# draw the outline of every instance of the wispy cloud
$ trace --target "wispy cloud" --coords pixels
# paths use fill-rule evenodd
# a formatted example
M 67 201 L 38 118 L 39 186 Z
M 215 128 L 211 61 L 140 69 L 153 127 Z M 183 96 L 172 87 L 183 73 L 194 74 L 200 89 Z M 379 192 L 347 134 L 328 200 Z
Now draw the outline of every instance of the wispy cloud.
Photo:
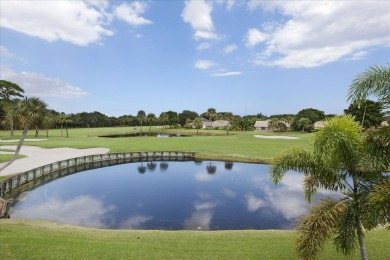
M 13 82 L 17 84 L 25 90 L 26 95 L 32 96 L 45 97 L 51 97 L 62 98 L 66 99 L 79 98 L 85 96 L 89 94 L 88 92 L 82 89 L 57 78 L 51 78 L 39 73 L 33 72 L 16 72 L 10 68 L 4 65 L 1 65 L 2 79 L 7 80 Z
M 199 60 L 197 61 L 196 61 L 194 66 L 196 67 L 194 68 L 201 69 L 208 69 L 214 66 L 216 66 L 216 63 L 210 60 Z
M 219 77 L 234 76 L 240 75 L 243 73 L 239 71 L 228 71 L 230 72 L 226 72 L 216 73 L 212 74 L 213 77 Z
M 225 54 L 229 54 L 237 50 L 238 48 L 239 47 L 235 44 L 231 44 L 227 45 L 223 50 L 224 55 Z

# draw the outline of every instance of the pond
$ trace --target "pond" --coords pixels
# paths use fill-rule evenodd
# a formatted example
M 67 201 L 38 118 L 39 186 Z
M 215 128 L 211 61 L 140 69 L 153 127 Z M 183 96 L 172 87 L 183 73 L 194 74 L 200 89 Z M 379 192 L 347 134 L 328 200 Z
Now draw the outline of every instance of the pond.
M 131 163 L 90 170 L 67 176 L 23 193 L 17 197 L 10 211 L 11 218 L 42 219 L 85 227 L 116 229 L 188 230 L 281 229 L 292 229 L 297 218 L 308 211 L 309 205 L 305 202 L 302 187 L 302 176 L 292 172 L 288 173 L 280 184 L 276 186 L 269 180 L 268 165 L 209 161 L 199 162 L 184 162 L 163 161 L 159 162 L 147 162 Z M 338 196 L 335 194 L 320 190 L 313 203 L 326 196 Z
M 156 137 L 161 138 L 180 137 L 186 137 L 186 135 L 177 134 L 161 133 L 122 133 L 118 134 L 102 135 L 97 137 L 110 138 L 115 138 L 132 137 Z

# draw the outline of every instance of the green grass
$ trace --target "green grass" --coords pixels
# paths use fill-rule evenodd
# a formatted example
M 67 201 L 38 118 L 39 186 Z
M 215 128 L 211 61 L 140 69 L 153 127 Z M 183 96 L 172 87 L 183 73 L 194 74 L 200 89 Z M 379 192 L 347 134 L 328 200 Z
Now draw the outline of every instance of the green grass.
M 309 145 L 312 138 L 312 134 L 292 133 L 281 133 L 281 135 L 298 136 L 299 140 L 271 139 L 264 139 L 253 137 L 260 132 L 253 131 L 247 132 L 231 132 L 226 137 L 226 131 L 210 130 L 203 130 L 199 132 L 203 135 L 212 135 L 210 136 L 196 136 L 196 130 L 180 130 L 180 133 L 190 135 L 190 137 L 172 138 L 138 137 L 108 138 L 96 137 L 102 135 L 129 132 L 134 132 L 134 128 L 126 127 L 120 127 L 116 128 L 95 128 L 69 129 L 69 138 L 61 137 L 61 130 L 50 130 L 48 140 L 41 142 L 25 142 L 26 145 L 33 145 L 45 148 L 70 147 L 73 148 L 85 148 L 104 147 L 109 148 L 111 153 L 120 152 L 149 151 L 195 151 L 199 159 L 224 160 L 267 163 L 277 153 L 285 149 L 294 145 L 298 145 L 309 149 Z M 5 139 L 16 139 L 20 133 L 16 131 L 14 137 L 10 137 L 8 131 L 0 131 L 0 138 Z M 153 131 L 178 132 L 178 130 L 165 128 L 152 128 Z M 30 131 L 27 138 L 33 138 L 34 131 Z M 37 138 L 41 139 L 46 137 L 43 132 Z M 149 127 L 144 127 L 142 132 L 148 132 Z M 269 133 L 260 133 L 263 134 L 271 134 Z M 7 143 L 5 145 L 11 145 Z
M 213 231 L 207 232 L 199 231 L 156 231 L 104 230 L 81 228 L 42 221 L 11 219 L 0 219 L 0 259 L 298 259 L 294 250 L 294 231 L 271 230 L 267 231 Z M 70 147 L 77 148 L 107 147 L 112 152 L 153 151 L 195 151 L 200 159 L 241 161 L 248 162 L 267 162 L 277 153 L 292 146 L 296 145 L 309 149 L 313 135 L 301 133 L 281 133 L 280 135 L 297 136 L 299 140 L 269 139 L 254 138 L 255 134 L 273 135 L 275 133 L 251 132 L 231 132 L 227 137 L 225 131 L 208 130 L 200 131 L 203 136 L 196 136 L 196 130 L 180 130 L 180 133 L 190 135 L 192 137 L 174 138 L 132 137 L 124 138 L 99 138 L 100 135 L 130 132 L 134 132 L 134 128 L 97 128 L 69 129 L 69 138 L 61 137 L 61 130 L 50 130 L 48 141 L 38 142 L 25 142 L 26 145 L 33 145 L 45 148 Z M 366 239 L 368 252 L 370 259 L 387 259 L 390 254 L 389 242 L 390 238 L 390 232 L 382 230 L 367 232 Z M 358 251 L 350 258 L 338 254 L 332 246 L 328 245 L 321 259 L 359 259 Z M 20 132 L 16 131 L 16 137 L 10 137 L 8 131 L 0 131 L 0 139 L 14 139 L 19 138 Z M 179 130 L 156 128 L 152 131 L 176 132 Z M 30 131 L 27 138 L 34 138 L 34 131 Z M 3 143 L 0 147 L 7 145 L 16 145 L 16 143 Z M 41 139 L 46 137 L 43 132 L 37 138 Z M 148 132 L 149 127 L 144 127 L 143 131 Z
M 0 223 L 0 259 L 297 259 L 293 245 L 295 231 L 277 231 L 273 230 L 259 231 L 213 231 L 209 232 L 197 231 L 158 231 L 104 230 L 81 228 L 41 221 L 32 221 L 13 219 L 2 219 Z M 367 234 L 366 240 L 370 259 L 388 259 L 390 252 L 388 245 L 390 233 L 381 229 Z M 350 258 L 345 257 L 335 252 L 332 246 L 328 245 L 325 252 L 319 259 L 359 259 L 358 251 Z

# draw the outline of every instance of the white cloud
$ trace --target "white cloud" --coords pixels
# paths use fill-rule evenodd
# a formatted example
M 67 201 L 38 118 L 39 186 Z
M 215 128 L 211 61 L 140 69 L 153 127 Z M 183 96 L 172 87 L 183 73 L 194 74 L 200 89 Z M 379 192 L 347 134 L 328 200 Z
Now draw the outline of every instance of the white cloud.
M 247 202 L 247 207 L 248 211 L 253 212 L 259 210 L 259 209 L 267 206 L 267 203 L 263 200 L 252 195 L 248 195 L 246 196 Z
M 264 39 L 266 47 L 256 56 L 255 63 L 259 64 L 289 68 L 302 67 L 315 67 L 342 59 L 358 59 L 363 57 L 370 48 L 377 46 L 390 47 L 389 23 L 390 19 L 390 2 L 384 1 L 378 1 L 374 3 L 366 1 L 252 1 L 247 4 L 249 9 L 254 10 L 259 7 L 269 11 L 277 12 L 287 17 L 285 21 L 267 31 L 268 37 Z M 251 45 L 248 39 L 248 46 L 255 46 L 254 41 Z
M 74 44 L 83 46 L 98 41 L 103 37 L 113 35 L 112 31 L 106 28 L 106 24 L 110 21 L 110 16 L 96 6 L 103 7 L 106 1 L 101 1 L 94 3 L 90 1 L 86 2 L 82 1 L 40 1 L 3 1 L 0 10 L 0 26 L 17 31 L 31 36 L 40 38 L 50 42 L 61 40 L 69 42 Z
M 224 55 L 225 54 L 229 54 L 235 51 L 236 49 L 237 51 L 238 46 L 235 44 L 231 44 L 227 45 L 223 50 Z
M 219 39 L 218 35 L 215 34 L 215 33 L 207 31 L 196 31 L 194 35 L 194 39 L 197 40 L 205 39 L 208 40 L 215 40 Z
M 209 31 L 213 30 L 213 23 L 211 17 L 212 5 L 203 0 L 191 0 L 185 2 L 185 7 L 181 15 L 184 21 L 191 24 L 191 25 L 194 30 Z
M 212 44 L 207 42 L 204 42 L 202 43 L 197 46 L 197 50 L 203 50 L 208 49 L 212 47 Z
M 249 29 L 246 36 L 246 46 L 251 47 L 253 47 L 262 42 L 266 41 L 268 37 L 268 35 L 254 28 L 250 29 Z
M 217 203 L 211 202 L 205 202 L 201 203 L 195 203 L 195 208 L 197 211 L 204 210 L 209 210 L 215 208 L 217 205 Z
M 104 221 L 106 214 L 114 210 L 114 206 L 103 205 L 102 202 L 89 196 L 80 196 L 67 201 L 55 198 L 51 198 L 45 202 L 39 204 L 35 204 L 25 210 L 16 210 L 12 213 L 13 217 L 18 218 L 43 219 L 63 223 L 94 228 L 103 228 L 107 227 Z
M 237 193 L 227 188 L 224 188 L 223 191 L 223 193 L 226 197 L 231 198 L 235 198 L 237 195 Z
M 195 32 L 194 35 L 194 39 L 199 40 L 204 39 L 211 40 L 215 40 L 219 37 L 213 32 L 214 28 L 212 19 L 211 15 L 212 9 L 212 4 L 203 0 L 190 0 L 185 2 L 185 6 L 182 12 L 181 16 L 184 22 L 189 23 Z
M 143 229 L 143 227 L 142 225 L 146 222 L 154 218 L 150 216 L 146 216 L 138 215 L 140 216 L 135 216 L 127 219 L 121 223 L 120 223 L 119 227 L 122 229 Z
M 213 61 L 209 60 L 199 60 L 195 62 L 195 68 L 200 69 L 208 69 L 216 65 Z
M 130 3 L 123 3 L 120 5 L 116 7 L 114 12 L 117 18 L 121 20 L 125 21 L 131 25 L 137 26 L 142 25 L 152 24 L 153 22 L 144 18 L 140 16 L 144 13 L 147 7 L 148 6 L 144 3 L 137 1 L 136 1 L 129 4 Z
M 214 77 L 219 77 L 232 76 L 241 75 L 242 73 L 243 72 L 235 71 L 229 71 L 231 72 L 227 72 L 215 73 L 211 75 Z
M 6 46 L 0 45 L 0 57 L 11 57 L 15 55 L 5 47 Z
M 25 90 L 26 95 L 30 96 L 47 97 L 54 97 L 67 99 L 83 97 L 89 94 L 87 91 L 85 91 L 78 87 L 72 85 L 57 78 L 51 78 L 39 73 L 31 72 L 16 72 L 4 65 L 1 65 L 1 74 L 2 79 L 7 80 L 13 82 L 17 84 Z

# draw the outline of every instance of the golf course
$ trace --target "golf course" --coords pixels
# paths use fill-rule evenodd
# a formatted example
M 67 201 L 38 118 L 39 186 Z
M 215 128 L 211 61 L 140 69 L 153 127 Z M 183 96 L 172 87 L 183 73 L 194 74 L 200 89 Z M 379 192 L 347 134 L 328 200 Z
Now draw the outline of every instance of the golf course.
M 0 259 L 7 259 L 298 259 L 294 246 L 296 235 L 295 231 L 291 230 L 178 231 L 146 230 L 112 230 L 84 228 L 38 220 L 11 219 L 0 219 Z M 61 129 L 49 130 L 49 137 L 42 131 L 36 138 L 34 130 L 28 133 L 24 146 L 35 146 L 47 149 L 64 147 L 81 149 L 90 148 L 109 148 L 109 153 L 155 151 L 187 151 L 196 152 L 196 159 L 205 160 L 262 163 L 268 163 L 272 157 L 284 150 L 297 145 L 309 150 L 313 139 L 313 133 L 290 132 L 282 133 L 263 132 L 270 138 L 258 138 L 259 132 L 253 131 L 231 131 L 228 136 L 224 130 L 201 130 L 198 137 L 194 129 L 170 129 L 166 127 L 152 127 L 151 132 L 160 133 L 180 134 L 181 137 L 167 138 L 157 138 L 144 136 L 138 137 L 109 138 L 100 136 L 139 132 L 141 128 L 125 127 L 114 128 L 93 128 L 69 129 L 69 138 L 61 136 Z M 384 229 L 378 229 L 366 233 L 366 246 L 371 259 L 388 259 L 390 234 Z M 341 252 L 337 252 L 334 246 L 328 243 L 319 259 L 360 259 L 358 249 L 349 257 L 344 256 Z M 20 132 L 16 131 L 12 138 L 8 131 L 0 131 L 2 141 L 18 139 Z M 1 143 L 0 151 L 6 152 L 12 151 L 1 147 L 16 145 L 17 141 Z M 1 162 L 9 160 L 11 155 L 1 154 Z M 143 132 L 148 133 L 150 127 L 144 127 Z M 285 139 L 284 136 L 297 137 L 297 139 Z M 45 139 L 40 141 L 27 141 L 31 139 Z M 8 177 L 2 176 L 0 181 Z

